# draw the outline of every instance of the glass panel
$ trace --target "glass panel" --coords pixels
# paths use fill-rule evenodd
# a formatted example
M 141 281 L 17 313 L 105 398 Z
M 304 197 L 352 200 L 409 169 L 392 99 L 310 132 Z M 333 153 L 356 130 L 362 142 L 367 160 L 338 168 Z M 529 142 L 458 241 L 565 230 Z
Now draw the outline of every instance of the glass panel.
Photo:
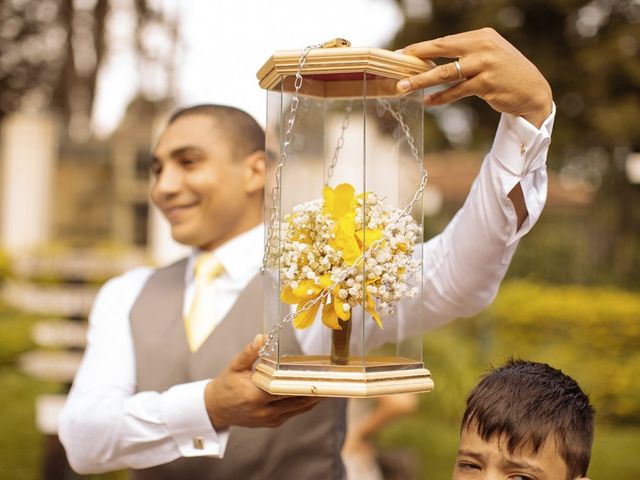
M 366 233 L 372 236 L 382 233 L 385 239 L 372 255 L 372 259 L 367 265 L 372 276 L 367 286 L 373 306 L 368 313 L 365 350 L 369 364 L 384 359 L 389 362 L 389 369 L 420 363 L 422 359 L 422 343 L 419 326 L 422 315 L 422 269 L 419 262 L 422 257 L 422 200 L 411 203 L 419 187 L 422 176 L 420 166 L 423 156 L 423 112 L 421 91 L 398 97 L 395 88 L 396 80 L 383 80 L 377 77 L 371 82 L 367 81 L 366 119 L 367 123 L 366 148 L 366 181 L 371 217 L 380 220 L 369 225 Z M 383 329 L 370 317 L 379 315 Z
M 270 221 L 272 214 L 273 201 L 272 193 L 276 180 L 275 172 L 280 158 L 280 141 L 282 124 L 281 120 L 282 104 L 282 96 L 280 91 L 267 91 L 266 151 L 267 155 L 265 186 L 265 250 L 269 241 L 269 262 L 267 262 L 263 277 L 264 285 L 264 315 L 263 326 L 266 336 L 270 333 L 284 313 L 279 298 L 279 287 L 280 277 L 279 272 L 280 232 L 278 228 L 273 228 Z M 268 358 L 276 361 L 279 353 L 275 349 L 269 353 Z M 267 240 L 269 228 L 272 228 L 271 238 Z
M 265 225 L 269 229 L 277 165 L 284 160 L 279 201 L 270 244 L 271 252 L 265 275 L 265 329 L 268 333 L 286 316 L 307 304 L 308 315 L 304 312 L 293 322 L 299 329 L 286 325 L 280 336 L 279 351 L 269 357 L 279 369 L 354 371 L 373 371 L 414 368 L 422 363 L 422 345 L 419 324 L 408 319 L 421 319 L 422 270 L 410 262 L 410 256 L 420 260 L 422 252 L 422 202 L 418 201 L 411 209 L 409 221 L 400 213 L 412 200 L 419 185 L 423 135 L 421 92 L 399 97 L 395 88 L 396 81 L 364 74 L 361 78 L 304 78 L 299 94 L 292 136 L 286 136 L 293 99 L 293 77 L 283 78 L 279 89 L 268 92 L 267 109 L 267 149 L 268 155 L 265 210 Z M 337 288 L 326 290 L 336 282 L 336 269 L 330 270 L 331 265 L 349 273 Z M 349 349 L 332 348 L 332 340 L 347 342 Z M 360 256 L 377 241 L 377 246 L 361 264 Z M 332 329 L 323 323 L 322 313 L 326 309 L 326 322 L 344 329 Z M 312 250 L 319 244 L 331 248 L 322 252 Z M 331 236 L 320 242 L 315 241 L 324 233 Z M 408 292 L 413 289 L 415 298 L 408 298 Z

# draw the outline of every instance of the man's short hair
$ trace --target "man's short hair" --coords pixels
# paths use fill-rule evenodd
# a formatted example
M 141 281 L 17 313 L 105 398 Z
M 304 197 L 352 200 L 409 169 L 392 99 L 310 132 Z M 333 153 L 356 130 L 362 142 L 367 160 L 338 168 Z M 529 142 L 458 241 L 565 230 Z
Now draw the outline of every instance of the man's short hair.
M 586 474 L 590 460 L 593 437 L 593 426 L 594 410 L 587 396 L 572 378 L 546 364 L 513 359 L 486 375 L 472 391 L 467 399 L 467 407 L 463 417 L 461 429 L 475 428 L 479 436 L 486 442 L 494 437 L 506 439 L 510 455 L 520 448 L 529 448 L 536 454 L 547 439 L 554 439 L 559 453 L 567 466 L 569 480 Z
M 202 115 L 210 117 L 217 128 L 221 129 L 228 139 L 228 144 L 231 149 L 231 153 L 235 159 L 241 159 L 252 153 L 265 150 L 265 134 L 262 128 L 251 115 L 240 109 L 226 105 L 210 104 L 201 104 L 180 109 L 174 112 L 171 116 L 168 122 L 169 125 L 182 117 L 190 115 Z

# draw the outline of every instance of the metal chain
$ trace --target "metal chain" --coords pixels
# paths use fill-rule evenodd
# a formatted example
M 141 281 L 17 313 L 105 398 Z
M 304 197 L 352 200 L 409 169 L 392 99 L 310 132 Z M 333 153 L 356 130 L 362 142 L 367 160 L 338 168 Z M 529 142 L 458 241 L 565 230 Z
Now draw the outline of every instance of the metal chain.
M 412 211 L 413 206 L 421 197 L 427 184 L 428 176 L 422 159 L 419 155 L 418 149 L 415 145 L 415 143 L 408 126 L 404 121 L 401 114 L 392 108 L 388 100 L 378 100 L 378 106 L 381 107 L 382 112 L 387 111 L 394 117 L 400 126 L 409 145 L 413 157 L 418 165 L 421 178 L 418 188 L 409 204 L 407 204 L 403 210 L 404 214 L 408 214 Z
M 275 176 L 276 182 L 271 192 L 272 198 L 272 203 L 266 241 L 265 250 L 260 273 L 264 274 L 269 253 L 272 246 L 273 228 L 277 217 L 281 187 L 282 171 L 286 163 L 288 156 L 287 150 L 292 140 L 299 100 L 299 91 L 302 85 L 303 78 L 301 74 L 309 52 L 313 49 L 322 47 L 325 44 L 316 44 L 305 47 L 300 56 L 294 82 L 294 94 L 291 102 L 287 124 L 287 130 L 283 139 L 280 158 L 280 162 L 277 167 Z
M 348 276 L 356 271 L 362 264 L 384 240 L 384 236 L 373 242 L 371 246 L 356 260 L 352 266 L 344 270 L 337 275 L 337 280 L 327 287 L 316 297 L 307 301 L 301 309 L 287 314 L 272 328 L 259 352 L 260 357 L 270 354 L 278 345 L 278 335 L 285 325 L 293 321 L 296 316 L 308 311 L 318 303 L 326 299 L 333 290 L 337 286 Z M 382 112 L 387 111 L 393 116 L 400 126 L 410 148 L 412 155 L 418 165 L 421 178 L 417 189 L 411 201 L 404 207 L 403 211 L 406 215 L 410 214 L 417 201 L 422 197 L 428 178 L 426 170 L 408 126 L 400 113 L 395 111 L 387 100 L 378 100 L 378 104 Z M 348 126 L 348 120 L 343 122 L 342 135 L 346 129 L 345 122 Z M 337 161 L 337 155 L 335 152 L 333 160 Z M 332 166 L 335 167 L 335 162 L 332 160 Z
M 327 177 L 324 185 L 328 185 L 329 182 L 333 175 L 335 167 L 337 163 L 339 155 L 341 150 L 344 145 L 344 138 L 345 132 L 349 125 L 351 112 L 353 107 L 353 103 L 354 102 L 350 101 L 347 106 L 345 116 L 343 120 L 341 128 L 341 132 L 336 144 L 331 162 L 327 172 Z

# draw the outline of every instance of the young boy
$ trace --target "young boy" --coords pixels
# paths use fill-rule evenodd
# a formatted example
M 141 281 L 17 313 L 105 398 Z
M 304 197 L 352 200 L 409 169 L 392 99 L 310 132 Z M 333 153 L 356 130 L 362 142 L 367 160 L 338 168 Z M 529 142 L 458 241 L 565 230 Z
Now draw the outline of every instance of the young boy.
M 482 379 L 467 398 L 467 407 L 462 420 L 460 445 L 452 480 L 472 479 L 477 480 L 501 479 L 518 480 L 585 480 L 590 458 L 593 435 L 593 423 L 594 411 L 587 396 L 572 378 L 545 364 L 518 360 L 511 360 L 503 366 L 494 370 Z

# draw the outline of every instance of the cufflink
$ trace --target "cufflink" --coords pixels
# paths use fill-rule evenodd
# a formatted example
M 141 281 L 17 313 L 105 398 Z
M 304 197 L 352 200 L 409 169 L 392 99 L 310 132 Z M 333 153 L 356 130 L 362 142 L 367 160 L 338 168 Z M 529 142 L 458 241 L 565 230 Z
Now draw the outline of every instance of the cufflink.
M 526 141 L 522 141 L 520 145 L 520 153 L 522 157 L 525 153 L 527 149 L 527 145 Z
M 204 448 L 204 438 L 202 437 L 197 437 L 193 438 L 193 448 L 199 450 L 203 450 Z

